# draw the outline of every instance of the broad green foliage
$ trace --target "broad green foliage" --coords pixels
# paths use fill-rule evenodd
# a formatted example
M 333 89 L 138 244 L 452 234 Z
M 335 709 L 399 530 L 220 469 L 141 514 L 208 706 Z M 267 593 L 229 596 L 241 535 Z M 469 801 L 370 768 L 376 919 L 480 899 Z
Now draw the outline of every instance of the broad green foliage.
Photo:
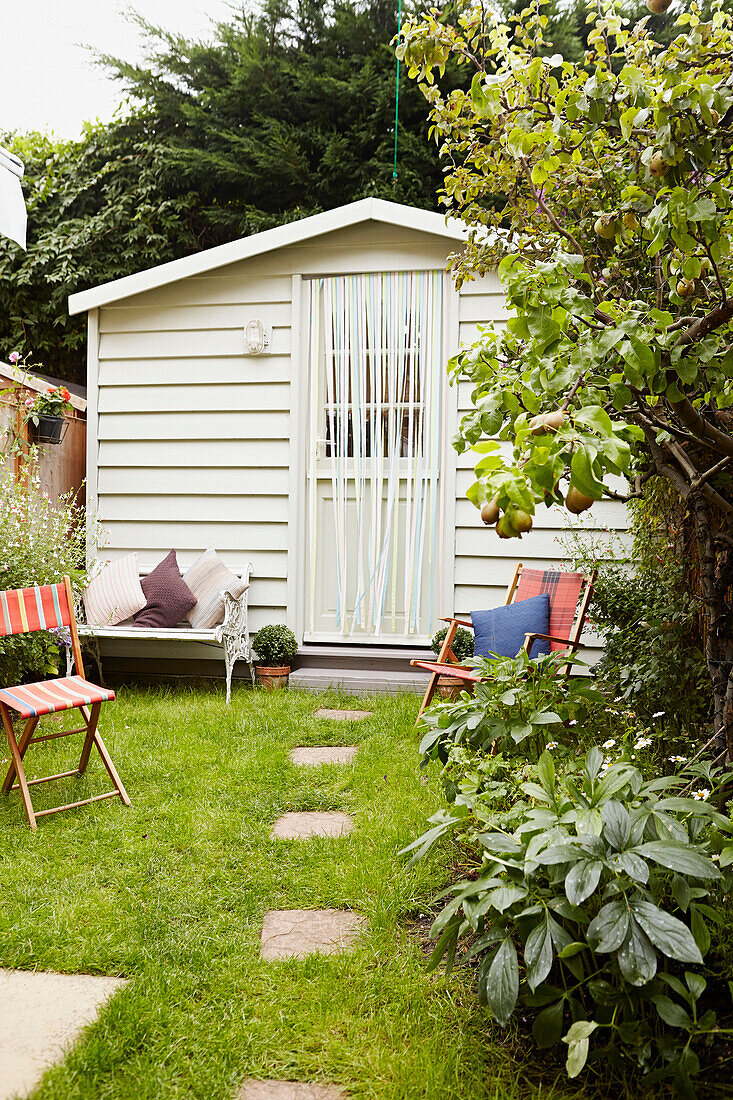
M 733 616 L 726 594 L 731 565 L 733 502 L 733 348 L 730 239 L 733 191 L 733 23 L 718 2 L 704 21 L 694 1 L 676 20 L 676 34 L 666 48 L 655 41 L 646 19 L 631 27 L 614 0 L 588 0 L 588 50 L 581 65 L 549 53 L 547 21 L 537 0 L 530 0 L 512 32 L 478 3 L 460 3 L 453 24 L 428 13 L 406 25 L 398 49 L 431 105 L 432 129 L 447 165 L 442 197 L 448 213 L 460 217 L 471 232 L 468 247 L 453 263 L 457 283 L 497 267 L 510 306 L 508 323 L 484 328 L 475 344 L 450 362 L 453 377 L 471 383 L 473 410 L 463 419 L 455 446 L 477 452 L 476 479 L 467 496 L 477 505 L 494 498 L 501 512 L 496 531 L 504 537 L 521 537 L 518 509 L 532 517 L 538 505 L 560 503 L 579 513 L 606 495 L 623 497 L 655 473 L 668 479 L 694 515 L 708 672 L 713 684 L 716 730 L 727 737 L 729 758 L 733 758 Z M 442 93 L 434 75 L 456 58 L 472 70 L 471 88 Z
M 532 1031 L 539 1048 L 567 1043 L 567 1072 L 572 1078 L 582 1071 L 592 1046 L 594 1058 L 605 1057 L 619 1069 L 640 1068 L 647 1084 L 672 1076 L 681 1092 L 690 1094 L 689 1078 L 699 1067 L 693 1046 L 716 1028 L 715 1012 L 697 1005 L 708 983 L 695 969 L 710 946 L 709 922 L 718 923 L 720 898 L 730 887 L 728 867 L 733 860 L 732 822 L 703 800 L 682 796 L 683 778 L 646 781 L 630 761 L 607 764 L 596 747 L 563 774 L 557 774 L 551 752 L 543 752 L 507 821 L 477 815 L 474 796 L 458 793 L 450 810 L 431 818 L 432 829 L 407 849 L 420 859 L 440 837 L 460 826 L 477 847 L 479 864 L 475 877 L 455 884 L 432 929 L 438 939 L 431 963 L 453 962 L 459 937 L 470 936 L 469 956 L 479 956 L 478 991 L 500 1024 L 506 1024 L 519 1002 L 536 1011 Z

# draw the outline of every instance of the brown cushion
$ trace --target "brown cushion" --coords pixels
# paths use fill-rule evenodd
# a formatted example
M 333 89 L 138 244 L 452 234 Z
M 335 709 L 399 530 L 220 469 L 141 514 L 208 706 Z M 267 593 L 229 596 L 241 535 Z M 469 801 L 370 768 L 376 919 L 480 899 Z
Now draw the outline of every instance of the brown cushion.
M 145 608 L 134 616 L 135 627 L 168 628 L 177 625 L 196 603 L 196 598 L 182 578 L 177 562 L 176 551 L 172 550 L 141 583 L 147 602 Z

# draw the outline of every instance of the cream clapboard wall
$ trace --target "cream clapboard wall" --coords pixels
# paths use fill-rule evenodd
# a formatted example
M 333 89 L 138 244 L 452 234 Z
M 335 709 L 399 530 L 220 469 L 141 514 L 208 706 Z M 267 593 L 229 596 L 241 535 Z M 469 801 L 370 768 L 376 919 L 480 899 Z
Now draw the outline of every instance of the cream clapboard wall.
M 386 270 L 444 268 L 450 247 L 443 237 L 366 221 L 250 260 L 242 261 L 101 307 L 98 312 L 97 444 L 90 454 L 90 494 L 107 537 L 100 556 L 114 558 L 138 550 L 142 571 L 148 571 L 174 546 L 184 570 L 204 548 L 215 546 L 233 569 L 255 564 L 250 599 L 252 631 L 271 621 L 301 622 L 300 592 L 304 578 L 307 541 L 300 522 L 299 540 L 293 537 L 305 487 L 305 387 L 307 331 L 297 277 Z M 561 511 L 538 514 L 534 532 L 520 542 L 504 542 L 481 524 L 477 511 L 464 497 L 472 478 L 470 454 L 459 457 L 453 470 L 455 451 L 446 444 L 444 479 L 451 495 L 446 511 L 445 559 L 454 556 L 453 577 L 442 578 L 441 595 L 458 614 L 500 603 L 518 555 L 530 566 L 557 564 L 562 552 L 557 541 L 568 516 Z M 447 310 L 447 342 L 472 343 L 479 324 L 504 318 L 504 302 L 498 278 L 491 276 L 464 285 Z M 256 316 L 272 329 L 270 352 L 260 357 L 243 355 L 243 325 Z M 624 506 L 608 502 L 593 509 L 591 522 L 620 530 L 626 527 Z M 469 406 L 469 387 L 448 391 L 447 431 Z M 93 472 L 96 457 L 96 495 Z

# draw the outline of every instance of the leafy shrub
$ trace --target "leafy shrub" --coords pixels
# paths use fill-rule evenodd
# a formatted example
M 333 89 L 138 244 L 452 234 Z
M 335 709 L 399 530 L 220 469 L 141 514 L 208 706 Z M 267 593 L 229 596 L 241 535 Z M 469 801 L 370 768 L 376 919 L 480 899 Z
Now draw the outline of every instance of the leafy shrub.
M 53 502 L 41 489 L 38 473 L 29 468 L 27 481 L 16 482 L 9 471 L 0 469 L 0 589 L 11 589 L 58 582 L 67 574 L 76 588 L 82 587 L 86 584 L 84 510 L 76 505 L 72 492 Z M 50 632 L 38 632 L 31 635 L 19 635 L 0 639 L 0 682 L 7 684 L 21 681 L 30 674 L 45 675 L 56 670 L 59 641 Z
M 477 658 L 473 663 L 484 679 L 476 684 L 473 696 L 464 694 L 457 700 L 435 705 L 423 717 L 423 723 L 429 727 L 421 742 L 420 750 L 426 758 L 438 758 L 445 764 L 451 745 L 462 745 L 484 753 L 492 750 L 537 760 L 548 742 L 550 732 L 585 715 L 588 707 L 603 701 L 598 692 L 588 683 L 579 678 L 569 679 L 560 674 L 568 658 L 559 652 L 534 660 L 522 650 L 517 657 L 496 659 Z
M 297 641 L 295 635 L 287 626 L 280 624 L 273 624 L 261 628 L 254 637 L 252 644 L 260 662 L 264 665 L 270 667 L 280 667 L 290 665 L 297 652 Z
M 678 796 L 682 778 L 646 781 L 629 761 L 605 766 L 602 752 L 593 747 L 582 762 L 558 779 L 551 754 L 545 750 L 534 770 L 537 781 L 522 783 L 523 799 L 514 829 L 486 829 L 484 821 L 474 821 L 471 837 L 479 852 L 480 867 L 475 878 L 457 883 L 431 931 L 439 938 L 431 961 L 434 967 L 445 957 L 451 966 L 460 936 L 473 936 L 470 956 L 481 956 L 477 990 L 499 1023 L 505 1026 L 519 1001 L 538 1012 L 532 1030 L 539 1048 L 567 1043 L 567 1071 L 572 1078 L 581 1073 L 593 1041 L 595 1059 L 605 1058 L 618 1068 L 640 1067 L 648 1084 L 673 1075 L 679 1091 L 691 1094 L 689 1078 L 699 1067 L 693 1044 L 710 1036 L 717 1022 L 713 1010 L 698 1012 L 698 1002 L 706 988 L 705 978 L 689 967 L 700 966 L 711 941 L 707 921 L 719 919 L 712 902 L 732 885 L 711 856 L 724 868 L 733 862 L 733 845 L 723 846 L 722 834 L 733 832 L 732 823 L 704 801 Z M 471 801 L 457 797 L 452 814 L 437 814 L 429 831 L 407 849 L 420 858 L 438 838 L 468 821 Z
M 454 654 L 459 663 L 472 658 L 474 651 L 474 636 L 467 628 L 458 627 L 451 647 Z M 431 648 L 435 654 L 439 654 L 442 645 L 448 632 L 449 627 L 446 626 L 435 633 L 431 640 Z

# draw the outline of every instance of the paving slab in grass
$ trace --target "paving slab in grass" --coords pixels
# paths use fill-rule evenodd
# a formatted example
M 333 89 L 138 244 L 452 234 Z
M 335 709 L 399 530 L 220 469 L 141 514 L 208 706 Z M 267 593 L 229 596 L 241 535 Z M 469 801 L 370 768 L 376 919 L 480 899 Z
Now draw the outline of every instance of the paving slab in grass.
M 366 922 L 364 917 L 351 911 L 326 909 L 322 910 L 274 910 L 265 914 L 261 935 L 261 955 L 263 959 L 302 958 L 314 953 L 333 954 L 350 949 Z
M 291 763 L 304 766 L 318 766 L 328 763 L 344 764 L 352 762 L 358 751 L 358 746 L 325 746 L 321 747 L 295 747 L 290 754 Z
M 339 721 L 353 721 L 362 720 L 372 716 L 374 712 L 361 710 L 321 708 L 314 713 L 316 717 Z
M 340 837 L 351 832 L 353 828 L 353 818 L 346 814 L 339 812 L 310 811 L 312 812 L 288 812 L 281 816 L 274 824 L 270 834 L 272 839 L 307 839 L 313 837 Z
M 337 1086 L 329 1084 L 302 1083 L 302 1082 L 249 1079 L 244 1082 L 237 1095 L 236 1100 L 347 1100 L 347 1094 Z
M 61 1061 L 84 1027 L 95 1020 L 103 1003 L 126 983 L 123 979 L 88 975 L 70 975 L 47 972 L 16 971 L 0 969 L 0 1100 L 27 1094 L 37 1085 L 46 1069 Z

